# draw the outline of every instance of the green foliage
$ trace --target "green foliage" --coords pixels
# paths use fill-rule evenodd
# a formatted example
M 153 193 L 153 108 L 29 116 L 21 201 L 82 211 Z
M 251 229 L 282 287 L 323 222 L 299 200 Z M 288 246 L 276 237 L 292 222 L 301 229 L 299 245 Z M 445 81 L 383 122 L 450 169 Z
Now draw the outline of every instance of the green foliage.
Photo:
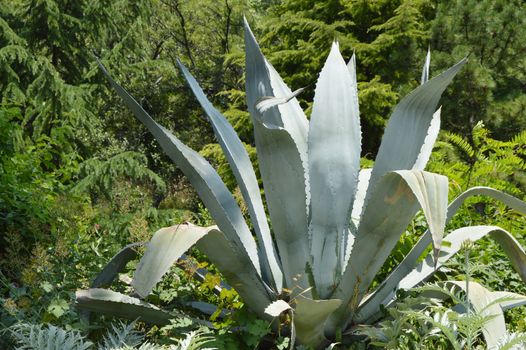
M 437 3 L 436 14 L 431 30 L 431 46 L 436 55 L 435 65 L 431 65 L 433 70 L 442 69 L 450 59 L 470 55 L 470 60 L 465 69 L 452 86 L 450 93 L 445 96 L 443 109 L 444 125 L 447 130 L 467 136 L 475 125 L 482 120 L 499 139 L 509 139 L 520 130 L 525 129 L 524 114 L 521 109 L 525 102 L 524 95 L 518 91 L 523 84 L 525 60 L 521 53 L 526 48 L 523 39 L 525 32 L 524 22 L 526 18 L 525 4 L 520 1 L 474 1 L 442 1 Z

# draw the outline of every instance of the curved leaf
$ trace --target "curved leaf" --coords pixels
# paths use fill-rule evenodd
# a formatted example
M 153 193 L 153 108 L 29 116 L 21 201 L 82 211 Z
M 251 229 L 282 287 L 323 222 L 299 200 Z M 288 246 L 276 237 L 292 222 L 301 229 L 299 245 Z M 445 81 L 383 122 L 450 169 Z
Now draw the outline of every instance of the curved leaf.
M 363 303 L 360 307 L 360 315 L 357 316 L 357 320 L 363 320 L 368 319 L 378 311 L 380 304 L 384 304 L 390 301 L 399 283 L 414 267 L 417 261 L 422 255 L 432 241 L 430 232 L 427 230 L 403 260 L 389 275 L 382 283 Z M 474 187 L 460 194 L 448 207 L 446 223 L 454 216 L 465 200 L 473 196 L 484 195 L 502 202 L 513 209 L 518 211 L 523 214 L 526 214 L 526 203 L 516 198 L 501 191 L 486 187 Z
M 523 281 L 526 282 L 526 254 L 518 241 L 508 232 L 496 226 L 471 226 L 461 228 L 454 231 L 447 235 L 445 239 L 449 244 L 443 248 L 435 268 L 432 257 L 429 255 L 418 265 L 407 276 L 401 280 L 398 286 L 399 288 L 408 289 L 420 284 L 428 278 L 450 258 L 460 250 L 463 242 L 469 240 L 474 242 L 488 235 L 492 237 L 503 249 Z
M 333 43 L 331 51 L 321 72 L 316 87 L 308 137 L 308 158 L 311 196 L 309 227 L 309 234 L 311 242 L 312 268 L 317 291 L 321 298 L 328 297 L 334 284 L 342 273 L 342 267 L 345 256 L 344 237 L 347 233 L 360 167 L 361 136 L 357 98 L 350 73 L 339 51 L 337 43 Z
M 317 346 L 326 340 L 324 331 L 326 321 L 331 314 L 340 307 L 342 302 L 338 299 L 314 300 L 301 296 L 296 297 L 296 304 L 294 314 L 294 326 L 297 337 L 303 345 L 310 346 Z
M 400 236 L 421 206 L 429 225 L 433 230 L 438 241 L 443 232 L 445 221 L 445 213 L 447 206 L 447 178 L 437 174 L 414 170 L 403 170 L 389 173 L 383 176 L 370 200 L 366 205 L 348 262 L 340 283 L 332 296 L 341 299 L 345 306 L 339 309 L 331 320 L 331 327 L 335 327 L 345 318 L 352 318 L 360 300 L 369 287 L 376 274 L 396 244 Z
M 142 301 L 138 299 L 120 293 L 104 289 L 94 288 L 86 290 L 80 290 L 76 292 L 76 303 L 79 308 L 86 310 L 124 318 L 132 320 L 140 319 L 145 322 L 163 325 L 169 324 L 174 315 L 164 311 L 151 304 Z
M 158 230 L 149 243 L 147 249 L 138 266 L 135 272 L 132 284 L 136 293 L 142 298 L 146 297 L 178 258 L 213 228 L 207 228 L 186 224 L 180 224 Z
M 467 60 L 464 59 L 446 71 L 423 84 L 402 99 L 393 112 L 386 127 L 374 166 L 366 198 L 366 202 L 372 194 L 377 183 L 386 172 L 403 169 L 412 169 L 422 148 L 437 105 L 442 93 Z
M 262 259 L 261 264 L 270 270 L 271 274 L 269 279 L 280 294 L 283 281 L 283 276 L 275 249 L 273 243 L 256 176 L 247 152 L 241 141 L 233 128 L 226 119 L 208 100 L 197 82 L 184 65 L 178 60 L 180 68 L 193 92 L 208 116 L 213 126 L 216 137 L 220 144 L 234 174 L 244 199 L 247 205 L 258 240 L 265 254 L 261 254 Z
M 149 130 L 157 140 L 166 153 L 186 175 L 216 222 L 221 229 L 235 244 L 237 250 L 246 252 L 259 274 L 261 274 L 256 244 L 240 210 L 235 200 L 213 167 L 199 154 L 182 143 L 166 129 L 154 121 L 142 107 L 118 84 L 113 80 L 103 65 L 99 62 L 99 66 L 108 79 L 115 90 L 135 115 Z
M 118 253 L 114 255 L 110 261 L 104 268 L 97 276 L 89 287 L 94 288 L 107 287 L 114 281 L 116 276 L 123 270 L 128 262 L 135 259 L 138 255 L 137 248 L 143 246 L 147 244 L 146 242 L 135 243 L 129 244 L 122 248 Z
M 225 236 L 221 231 L 215 229 L 211 229 L 206 236 L 197 242 L 197 247 L 215 264 L 230 286 L 236 290 L 246 304 L 260 317 L 269 320 L 269 316 L 264 313 L 265 308 L 270 304 L 272 300 L 269 294 L 272 292 L 258 276 L 254 268 L 246 254 L 241 254 L 233 248 L 233 244 Z
M 307 158 L 307 142 L 308 122 L 295 97 L 287 103 L 270 108 L 262 114 L 255 107 L 261 97 L 270 96 L 289 96 L 291 92 L 271 65 L 264 57 L 245 19 L 246 83 L 247 104 L 254 126 L 254 134 L 260 170 L 265 192 L 265 196 L 287 287 L 294 290 L 297 285 L 301 289 L 305 289 L 309 286 L 305 270 L 309 257 L 307 231 L 307 207 L 309 200 Z
M 469 302 L 477 314 L 488 317 L 482 329 L 482 332 L 488 349 L 496 346 L 498 342 L 506 333 L 506 325 L 502 308 L 500 307 L 498 303 L 493 303 L 494 299 L 491 291 L 490 291 L 478 283 L 474 282 L 470 282 L 467 286 L 465 281 L 448 281 L 447 284 L 454 284 L 463 290 L 463 291 L 468 293 L 467 297 Z

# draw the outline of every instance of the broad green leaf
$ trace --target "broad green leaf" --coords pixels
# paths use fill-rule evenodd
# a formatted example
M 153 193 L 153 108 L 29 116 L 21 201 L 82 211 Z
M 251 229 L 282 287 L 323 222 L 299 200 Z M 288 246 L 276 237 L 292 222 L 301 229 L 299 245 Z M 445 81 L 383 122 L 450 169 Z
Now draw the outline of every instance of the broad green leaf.
M 231 287 L 235 289 L 245 303 L 260 317 L 269 320 L 269 316 L 264 313 L 265 308 L 269 305 L 274 297 L 273 292 L 264 283 L 258 275 L 246 254 L 241 254 L 233 248 L 232 242 L 228 240 L 220 230 L 211 229 L 196 245 L 214 264 L 219 270 Z
M 79 308 L 86 310 L 124 318 L 132 320 L 140 319 L 145 322 L 163 325 L 170 324 L 170 319 L 175 317 L 167 312 L 163 311 L 151 304 L 142 301 L 136 298 L 125 295 L 120 293 L 104 289 L 95 288 L 86 290 L 80 290 L 76 292 L 76 303 Z
M 245 251 L 259 274 L 261 274 L 256 244 L 240 210 L 235 200 L 213 167 L 198 153 L 188 147 L 166 129 L 154 121 L 142 107 L 118 84 L 113 80 L 103 65 L 99 62 L 99 66 L 110 82 L 113 87 L 139 120 L 145 125 L 157 140 L 165 152 L 185 174 L 190 181 L 218 225 L 228 238 L 234 242 L 235 248 L 238 252 Z
M 446 71 L 423 84 L 402 99 L 393 112 L 386 127 L 374 166 L 366 198 L 367 203 L 381 177 L 387 172 L 404 169 L 412 169 L 421 151 L 440 97 L 442 93 L 465 63 L 467 59 L 464 59 Z
M 331 320 L 331 328 L 345 318 L 352 317 L 362 297 L 369 287 L 374 277 L 387 258 L 418 209 L 422 208 L 429 225 L 438 241 L 443 232 L 447 205 L 447 178 L 437 174 L 414 170 L 400 170 L 384 175 L 364 210 L 346 269 L 341 280 L 332 297 L 341 299 L 345 306 L 339 309 Z
M 339 51 L 337 43 L 333 43 L 332 48 L 318 79 L 314 98 L 308 138 L 308 158 L 311 198 L 309 224 L 309 234 L 311 242 L 312 268 L 317 291 L 321 298 L 327 298 L 332 291 L 331 287 L 341 275 L 343 262 L 345 257 L 344 236 L 347 232 L 360 169 L 361 136 L 357 98 L 357 91 L 353 87 L 352 77 Z
M 496 241 L 503 249 L 523 281 L 526 282 L 526 254 L 518 241 L 508 232 L 496 226 L 471 226 L 457 229 L 447 235 L 445 239 L 448 243 L 443 249 L 438 260 L 436 267 L 433 262 L 433 258 L 430 254 L 404 278 L 400 282 L 398 287 L 405 289 L 412 288 L 421 283 L 431 276 L 436 270 L 442 266 L 455 254 L 460 250 L 463 242 L 469 240 L 474 242 L 488 235 Z
M 275 106 L 260 114 L 255 107 L 260 98 L 267 96 L 281 97 L 290 95 L 291 91 L 283 82 L 275 70 L 263 56 L 245 19 L 246 85 L 247 104 L 254 126 L 254 133 L 260 170 L 265 192 L 265 196 L 286 282 L 287 288 L 301 291 L 309 286 L 305 270 L 309 257 L 307 230 L 308 180 L 307 157 L 307 142 L 308 122 L 295 97 L 287 103 Z
M 269 315 L 273 317 L 277 317 L 279 316 L 285 311 L 292 309 L 292 308 L 288 303 L 283 300 L 280 299 L 273 302 L 265 308 L 264 312 Z
M 247 152 L 241 141 L 233 128 L 226 119 L 208 100 L 197 82 L 184 65 L 179 61 L 177 61 L 190 87 L 211 121 L 216 136 L 230 165 L 246 203 L 248 208 L 260 247 L 264 254 L 260 254 L 262 259 L 261 264 L 268 269 L 270 269 L 271 275 L 269 279 L 276 288 L 277 292 L 281 293 L 283 280 L 283 276 L 275 249 L 274 248 L 261 195 L 256 176 Z
M 147 249 L 138 266 L 134 274 L 132 285 L 136 293 L 143 298 L 147 297 L 155 285 L 160 281 L 162 277 L 170 268 L 176 260 L 214 227 L 206 228 L 188 224 L 180 224 L 158 230 L 148 244 Z
M 330 315 L 341 306 L 342 302 L 338 299 L 314 300 L 301 296 L 296 297 L 296 304 L 294 312 L 294 326 L 297 337 L 303 345 L 315 347 L 326 340 L 324 332 L 325 328 L 325 323 Z
M 97 276 L 90 286 L 92 288 L 108 287 L 114 280 L 117 275 L 123 270 L 128 262 L 135 259 L 137 256 L 137 248 L 145 245 L 145 242 L 141 242 L 139 243 L 133 243 L 126 246 L 117 253 Z
M 395 269 L 369 297 L 360 307 L 360 315 L 357 316 L 357 320 L 362 321 L 368 319 L 378 312 L 380 304 L 385 304 L 389 302 L 400 281 L 415 267 L 417 261 L 432 242 L 431 234 L 428 230 L 419 240 L 408 254 L 403 260 Z M 501 191 L 486 187 L 474 187 L 459 195 L 448 207 L 446 222 L 447 224 L 456 213 L 465 200 L 473 196 L 484 195 L 500 201 L 513 209 L 518 211 L 523 214 L 526 214 L 526 203 L 516 198 Z

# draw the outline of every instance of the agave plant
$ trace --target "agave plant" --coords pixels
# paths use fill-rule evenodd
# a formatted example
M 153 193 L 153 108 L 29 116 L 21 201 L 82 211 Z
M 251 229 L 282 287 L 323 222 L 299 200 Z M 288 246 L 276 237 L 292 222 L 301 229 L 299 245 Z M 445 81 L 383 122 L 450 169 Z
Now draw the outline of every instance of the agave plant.
M 234 174 L 247 206 L 253 229 L 252 233 L 236 201 L 214 169 L 201 155 L 185 145 L 167 129 L 155 122 L 139 104 L 100 66 L 117 92 L 139 120 L 150 130 L 165 151 L 187 176 L 217 224 L 211 227 L 202 227 L 186 224 L 161 229 L 153 237 L 134 274 L 132 284 L 136 295 L 144 299 L 167 270 L 194 243 L 214 262 L 228 282 L 256 314 L 266 319 L 285 311 L 293 315 L 293 330 L 302 344 L 317 347 L 354 324 L 377 321 L 381 305 L 392 304 L 397 288 L 412 288 L 428 278 L 459 250 L 462 242 L 467 239 L 474 241 L 488 235 L 496 239 L 509 256 L 516 270 L 526 280 L 526 253 L 511 234 L 497 227 L 489 226 L 466 227 L 449 233 L 445 238 L 449 243 L 441 250 L 444 227 L 467 197 L 478 195 L 488 195 L 525 214 L 526 203 L 491 188 L 476 187 L 464 192 L 448 206 L 448 180 L 444 176 L 424 171 L 440 126 L 440 111 L 437 107 L 441 94 L 464 64 L 465 59 L 429 81 L 429 55 L 424 66 L 421 85 L 404 98 L 395 108 L 389 121 L 373 169 L 360 169 L 361 136 L 354 54 L 346 65 L 335 42 L 317 81 L 310 122 L 295 97 L 301 90 L 291 91 L 263 55 L 245 20 L 246 80 L 247 103 L 254 127 L 255 140 L 265 199 L 261 195 L 255 173 L 244 146 L 227 120 L 208 100 L 196 81 L 184 65 L 179 62 L 182 73 L 207 115 Z M 95 288 L 78 293 L 79 305 L 92 310 L 114 312 L 123 316 L 145 312 L 145 319 L 164 323 L 168 317 L 144 301 L 103 289 Z M 413 217 L 420 209 L 424 214 L 430 228 L 397 268 L 378 286 L 371 290 L 373 280 Z M 123 251 L 115 257 L 106 273 L 111 277 L 129 254 Z M 418 260 L 432 243 L 434 250 L 422 261 Z

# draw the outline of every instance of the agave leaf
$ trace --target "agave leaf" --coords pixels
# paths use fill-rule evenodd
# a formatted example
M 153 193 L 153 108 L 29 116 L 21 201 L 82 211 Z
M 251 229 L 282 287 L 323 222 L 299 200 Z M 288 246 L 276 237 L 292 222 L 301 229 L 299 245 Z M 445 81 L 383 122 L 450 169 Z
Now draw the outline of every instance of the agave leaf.
M 492 299 L 497 301 L 504 312 L 513 308 L 526 305 L 526 296 L 519 294 L 511 292 L 503 291 L 496 291 L 491 293 Z
M 425 84 L 429 79 L 430 58 L 430 47 L 428 47 L 428 50 L 426 56 L 424 65 L 422 70 L 421 81 L 421 85 Z
M 363 206 L 365 199 L 365 197 L 371 175 L 372 169 L 371 168 L 367 169 L 362 169 L 359 174 L 359 177 L 357 189 L 353 205 L 351 217 L 356 227 L 358 227 L 360 219 L 362 214 Z
M 135 259 L 138 255 L 137 248 L 147 244 L 144 242 L 135 243 L 129 244 L 122 248 L 118 253 L 114 255 L 110 261 L 104 268 L 97 276 L 92 283 L 90 287 L 93 288 L 107 287 L 113 282 L 115 278 L 125 267 L 128 262 Z
M 489 317 L 482 328 L 482 332 L 488 349 L 497 345 L 499 339 L 506 334 L 506 326 L 502 308 L 497 303 L 493 303 L 493 293 L 478 283 L 470 281 L 468 286 L 465 281 L 448 281 L 447 284 L 453 284 L 459 287 L 463 290 L 468 293 L 467 297 L 469 302 L 478 315 Z
M 297 337 L 303 345 L 315 347 L 326 340 L 324 332 L 326 322 L 328 318 L 333 312 L 339 308 L 342 302 L 338 299 L 314 300 L 299 295 L 296 299 L 296 305 L 294 313 L 294 327 Z
M 247 152 L 241 141 L 233 128 L 226 119 L 208 100 L 197 82 L 184 65 L 178 60 L 179 66 L 196 97 L 207 114 L 213 126 L 215 134 L 232 169 L 248 208 L 257 237 L 258 241 L 265 253 L 260 255 L 263 258 L 262 265 L 270 269 L 271 275 L 269 279 L 276 288 L 277 292 L 280 293 L 282 288 L 283 276 L 273 243 L 256 176 Z
M 382 283 L 364 302 L 360 307 L 360 313 L 356 319 L 361 322 L 373 316 L 379 309 L 380 304 L 384 304 L 390 301 L 399 283 L 414 267 L 417 261 L 432 242 L 431 235 L 428 230 L 419 240 L 408 254 L 403 260 L 390 274 Z M 488 196 L 502 202 L 513 209 L 518 211 L 523 214 L 526 214 L 526 203 L 516 198 L 501 191 L 487 187 L 474 187 L 460 194 L 448 207 L 446 221 L 446 225 L 456 213 L 465 200 L 473 196 L 482 195 Z
M 235 200 L 213 167 L 198 153 L 186 146 L 166 129 L 154 121 L 142 107 L 118 84 L 113 80 L 103 65 L 99 62 L 99 66 L 110 82 L 113 87 L 139 120 L 145 125 L 157 140 L 166 153 L 186 175 L 216 222 L 223 232 L 235 243 L 235 247 L 239 252 L 245 251 L 260 276 L 261 273 L 256 244 L 239 208 Z
M 440 130 L 440 125 L 441 107 L 433 115 L 433 116 L 428 129 L 427 135 L 422 146 L 419 154 L 412 169 L 419 170 L 424 170 L 431 155 L 432 151 Z
M 288 96 L 292 93 L 263 55 L 245 19 L 246 83 L 247 105 L 252 117 L 256 145 L 261 175 L 264 186 L 266 200 L 287 286 L 290 289 L 305 289 L 309 286 L 305 270 L 309 257 L 308 240 L 305 234 L 307 230 L 308 177 L 307 162 L 307 141 L 308 122 L 295 97 L 287 103 L 270 108 L 262 114 L 256 110 L 255 105 L 260 98 L 266 96 Z
M 304 88 L 299 88 L 287 96 L 281 97 L 265 96 L 260 98 L 256 103 L 255 108 L 258 112 L 262 114 L 268 110 L 272 107 L 287 103 L 298 95 L 306 89 Z
M 347 233 L 360 167 L 361 136 L 357 98 L 350 73 L 339 51 L 337 43 L 333 43 L 331 51 L 321 72 L 317 83 L 311 117 L 308 142 L 308 154 L 311 197 L 309 227 L 309 234 L 311 241 L 312 267 L 317 291 L 321 298 L 326 298 L 330 295 L 331 287 L 341 275 L 343 262 L 345 256 L 344 237 Z
M 146 297 L 178 258 L 191 247 L 200 239 L 215 227 L 206 228 L 188 224 L 180 224 L 158 230 L 149 243 L 148 247 L 135 272 L 132 284 L 136 293 L 142 298 Z
M 450 258 L 459 251 L 463 242 L 467 240 L 476 241 L 488 235 L 499 243 L 509 258 L 514 268 L 519 274 L 524 282 L 526 282 L 526 254 L 518 241 L 508 232 L 496 226 L 472 226 L 465 227 L 455 230 L 446 236 L 445 240 L 449 243 L 442 251 L 437 263 L 436 268 L 440 267 Z M 432 257 L 429 255 L 404 278 L 399 282 L 399 288 L 407 289 L 412 288 L 425 280 L 435 272 L 435 267 L 432 261 Z
M 372 173 L 369 187 L 366 197 L 366 203 L 372 194 L 377 183 L 386 172 L 403 169 L 412 169 L 421 151 L 437 105 L 442 93 L 467 60 L 464 59 L 446 71 L 423 84 L 404 97 L 396 107 L 385 130 Z
M 215 264 L 227 281 L 237 292 L 242 298 L 245 303 L 260 317 L 266 319 L 270 319 L 264 312 L 265 309 L 272 301 L 269 295 L 270 290 L 258 276 L 255 272 L 254 268 L 246 254 L 240 254 L 233 246 L 232 242 L 229 241 L 221 231 L 215 229 L 211 229 L 206 236 L 197 242 L 197 247 Z
M 439 241 L 445 225 L 445 213 L 447 206 L 447 178 L 437 174 L 414 170 L 402 170 L 389 173 L 383 176 L 376 190 L 365 208 L 360 223 L 351 254 L 341 281 L 334 293 L 333 297 L 341 299 L 345 306 L 339 309 L 335 314 L 335 318 L 331 318 L 331 328 L 335 326 L 343 318 L 352 318 L 360 300 L 369 287 L 374 277 L 396 244 L 400 236 L 421 206 L 429 225 L 434 232 L 435 237 Z
M 136 298 L 125 295 L 120 293 L 104 289 L 94 288 L 86 290 L 78 290 L 76 293 L 76 303 L 78 307 L 82 309 L 133 320 L 139 319 L 146 322 L 163 325 L 169 324 L 174 315 L 164 311 L 151 304 L 147 303 Z

